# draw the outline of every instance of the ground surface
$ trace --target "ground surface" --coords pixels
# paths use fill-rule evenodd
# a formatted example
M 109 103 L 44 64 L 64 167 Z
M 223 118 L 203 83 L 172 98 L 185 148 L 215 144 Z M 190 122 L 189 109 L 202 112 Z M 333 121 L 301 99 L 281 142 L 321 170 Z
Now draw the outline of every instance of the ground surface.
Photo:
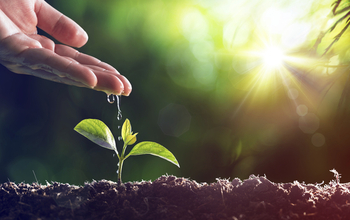
M 317 220 L 328 219 L 334 220 L 339 219 L 350 219 L 350 184 L 339 184 L 333 181 L 326 185 L 301 184 L 297 182 L 292 183 L 276 184 L 263 177 L 252 176 L 244 181 L 236 178 L 232 181 L 220 180 L 209 185 L 205 183 L 199 184 L 184 178 L 177 178 L 173 176 L 163 176 L 153 182 L 144 182 L 126 183 L 119 186 L 114 182 L 104 180 L 96 182 L 88 183 L 80 187 L 67 184 L 54 183 L 45 185 L 29 184 L 17 184 L 10 182 L 0 184 L 0 219 L 118 219 L 196 219 L 200 220 L 213 219 L 229 219 L 233 220 L 244 219 L 264 219 L 268 220 L 275 219 L 285 220 L 290 219 L 313 219 Z

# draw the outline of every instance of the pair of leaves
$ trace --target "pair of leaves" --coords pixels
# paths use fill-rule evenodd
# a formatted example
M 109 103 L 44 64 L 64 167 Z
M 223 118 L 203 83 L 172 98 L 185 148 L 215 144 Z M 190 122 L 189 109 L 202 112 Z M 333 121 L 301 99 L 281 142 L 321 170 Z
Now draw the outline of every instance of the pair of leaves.
M 102 147 L 115 151 L 119 155 L 116 147 L 116 143 L 113 135 L 109 128 L 102 121 L 95 119 L 85 119 L 78 124 L 74 129 L 76 131 L 90 140 L 95 143 Z M 130 156 L 135 155 L 151 154 L 152 155 L 157 156 L 170 162 L 180 167 L 178 162 L 175 157 L 171 152 L 161 145 L 157 143 L 148 141 L 137 143 L 124 159 Z M 129 145 L 133 145 L 136 141 L 136 137 L 137 133 L 133 134 L 132 131 L 130 122 L 127 118 L 123 124 L 121 133 L 124 144 Z

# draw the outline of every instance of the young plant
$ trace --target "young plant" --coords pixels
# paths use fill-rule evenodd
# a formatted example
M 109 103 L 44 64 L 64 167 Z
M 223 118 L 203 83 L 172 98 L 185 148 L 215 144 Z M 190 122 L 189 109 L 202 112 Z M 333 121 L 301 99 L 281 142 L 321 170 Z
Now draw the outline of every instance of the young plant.
M 171 152 L 161 145 L 157 143 L 148 141 L 141 142 L 135 145 L 131 151 L 126 155 L 125 154 L 126 149 L 128 145 L 133 145 L 136 141 L 136 136 L 138 133 L 133 134 L 131 127 L 130 121 L 126 119 L 122 126 L 121 135 L 122 139 L 124 143 L 123 148 L 121 154 L 119 154 L 117 149 L 115 140 L 113 135 L 108 127 L 102 121 L 95 119 L 86 119 L 77 124 L 74 130 L 100 146 L 112 150 L 114 150 L 119 159 L 118 170 L 118 182 L 121 183 L 122 181 L 121 177 L 122 169 L 123 164 L 124 160 L 130 156 L 137 155 L 150 154 L 164 159 L 180 167 L 178 162 L 174 156 Z

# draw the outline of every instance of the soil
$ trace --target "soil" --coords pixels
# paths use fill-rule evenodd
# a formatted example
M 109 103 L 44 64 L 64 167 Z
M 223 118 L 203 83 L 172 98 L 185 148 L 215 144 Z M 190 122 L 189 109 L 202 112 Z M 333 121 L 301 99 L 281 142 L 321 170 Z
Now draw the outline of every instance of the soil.
M 172 176 L 163 176 L 154 181 L 130 182 L 119 185 L 115 182 L 104 180 L 87 183 L 83 186 L 77 186 L 55 182 L 44 185 L 7 182 L 0 185 L 0 219 L 109 219 L 187 219 L 210 220 L 223 219 L 240 220 L 247 219 L 252 220 L 256 219 L 263 220 L 279 219 L 283 220 L 298 219 L 322 220 L 350 219 L 350 183 L 339 183 L 333 180 L 328 184 L 306 184 L 297 182 L 289 183 L 273 183 L 265 177 L 252 175 L 249 179 L 242 181 L 236 177 L 233 181 L 218 179 L 214 184 L 200 183 L 184 178 L 179 178 Z

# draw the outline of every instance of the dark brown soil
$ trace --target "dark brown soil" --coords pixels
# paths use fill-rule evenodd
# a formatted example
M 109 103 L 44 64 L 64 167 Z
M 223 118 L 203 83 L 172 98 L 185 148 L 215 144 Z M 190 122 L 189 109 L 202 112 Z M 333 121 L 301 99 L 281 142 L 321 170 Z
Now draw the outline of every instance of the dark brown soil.
M 199 184 L 184 178 L 179 178 L 172 176 L 163 176 L 153 182 L 142 182 L 126 183 L 119 186 L 114 182 L 103 180 L 86 184 L 80 187 L 67 184 L 54 183 L 45 185 L 39 185 L 35 183 L 31 185 L 22 183 L 18 184 L 11 182 L 0 184 L 0 219 L 125 219 L 196 219 L 200 220 L 213 219 L 229 219 L 233 220 L 244 219 L 264 219 L 268 220 L 275 219 L 287 220 L 292 219 L 313 219 L 317 220 L 328 219 L 332 220 L 341 219 L 350 219 L 350 184 L 340 184 L 333 181 L 326 185 L 303 184 L 298 182 L 278 184 L 271 182 L 267 178 L 253 176 L 243 181 L 237 178 L 232 181 L 218 179 L 217 182 L 209 185 L 205 183 Z

